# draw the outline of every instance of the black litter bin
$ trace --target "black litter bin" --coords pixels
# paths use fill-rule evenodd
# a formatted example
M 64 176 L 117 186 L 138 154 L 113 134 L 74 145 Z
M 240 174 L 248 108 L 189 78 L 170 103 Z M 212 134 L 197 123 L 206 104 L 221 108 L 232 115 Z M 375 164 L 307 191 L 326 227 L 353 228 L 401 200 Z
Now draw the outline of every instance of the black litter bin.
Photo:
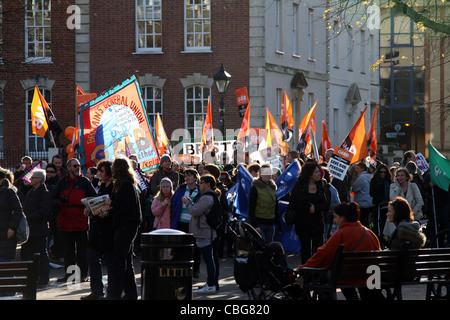
M 188 234 L 181 231 L 170 229 L 161 229 L 150 232 L 141 234 L 141 277 L 142 289 L 141 296 L 143 300 L 192 300 L 192 286 L 193 262 L 194 239 L 192 234 Z

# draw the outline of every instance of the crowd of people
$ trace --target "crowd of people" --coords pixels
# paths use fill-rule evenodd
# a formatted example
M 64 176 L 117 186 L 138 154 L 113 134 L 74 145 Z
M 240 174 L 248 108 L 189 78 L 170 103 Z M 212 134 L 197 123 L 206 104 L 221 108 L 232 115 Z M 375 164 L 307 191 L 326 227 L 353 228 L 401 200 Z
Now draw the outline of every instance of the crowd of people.
M 138 295 L 132 257 L 140 254 L 140 233 L 169 228 L 193 234 L 195 240 L 193 274 L 198 279 L 202 257 L 206 267 L 207 281 L 198 293 L 213 293 L 219 290 L 220 257 L 233 257 L 233 239 L 226 225 L 235 214 L 235 208 L 229 206 L 225 194 L 236 182 L 238 167 L 245 166 L 253 178 L 248 199 L 248 222 L 259 232 L 266 243 L 272 242 L 276 233 L 282 233 L 285 226 L 277 197 L 276 180 L 292 161 L 299 161 L 301 167 L 295 185 L 282 200 L 288 202 L 287 209 L 295 213 L 293 224 L 301 244 L 301 266 L 323 266 L 330 262 L 337 246 L 343 242 L 348 250 L 366 250 L 397 249 L 407 240 L 418 248 L 423 247 L 427 238 L 431 239 L 438 231 L 450 228 L 450 193 L 432 184 L 427 173 L 422 174 L 415 163 L 413 150 L 406 152 L 403 161 L 390 166 L 377 160 L 369 163 L 361 161 L 351 166 L 343 180 L 335 179 L 326 165 L 333 150 L 328 150 L 321 162 L 301 157 L 297 151 L 291 151 L 283 158 L 284 162 L 280 169 L 267 163 L 231 164 L 200 163 L 186 167 L 174 161 L 168 154 L 161 156 L 159 168 L 148 177 L 141 172 L 136 156 L 118 157 L 111 161 L 103 160 L 83 175 L 78 158 L 69 159 L 64 166 L 62 156 L 56 155 L 44 169 L 32 169 L 32 159 L 27 156 L 22 158 L 22 166 L 14 173 L 0 168 L 0 202 L 7 204 L 0 209 L 0 226 L 6 236 L 0 240 L 0 261 L 10 261 L 15 258 L 16 244 L 14 237 L 22 211 L 26 215 L 30 228 L 30 238 L 21 248 L 21 258 L 27 260 L 35 253 L 40 253 L 39 285 L 45 286 L 49 280 L 49 260 L 64 264 L 65 270 L 76 264 L 81 270 L 81 281 L 90 281 L 91 294 L 81 299 L 137 299 Z M 91 213 L 82 202 L 82 198 L 109 195 L 106 204 L 110 209 L 99 214 Z M 220 207 L 222 216 L 220 226 L 212 226 L 208 219 L 208 214 Z M 106 266 L 108 282 L 107 288 L 102 279 L 102 266 Z M 442 236 L 443 243 L 450 244 L 450 233 Z M 30 182 L 22 178 L 27 171 L 32 172 Z M 71 275 L 68 271 L 59 281 L 67 282 Z M 354 297 L 356 293 L 348 292 L 348 296 Z

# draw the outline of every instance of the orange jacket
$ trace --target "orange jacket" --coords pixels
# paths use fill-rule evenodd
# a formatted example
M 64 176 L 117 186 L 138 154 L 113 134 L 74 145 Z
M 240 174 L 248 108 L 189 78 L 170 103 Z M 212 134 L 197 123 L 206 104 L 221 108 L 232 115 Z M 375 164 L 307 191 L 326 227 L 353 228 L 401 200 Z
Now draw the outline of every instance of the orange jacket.
M 304 264 L 298 267 L 322 268 L 331 264 L 335 256 L 337 248 L 340 244 L 344 244 L 343 252 L 353 250 L 360 240 L 364 231 L 364 226 L 359 222 L 347 222 L 342 224 L 339 230 L 335 232 L 325 244 L 319 248 L 315 254 Z M 371 231 L 367 229 L 367 234 L 362 242 L 356 250 L 357 251 L 374 251 L 381 250 L 379 241 L 376 235 Z

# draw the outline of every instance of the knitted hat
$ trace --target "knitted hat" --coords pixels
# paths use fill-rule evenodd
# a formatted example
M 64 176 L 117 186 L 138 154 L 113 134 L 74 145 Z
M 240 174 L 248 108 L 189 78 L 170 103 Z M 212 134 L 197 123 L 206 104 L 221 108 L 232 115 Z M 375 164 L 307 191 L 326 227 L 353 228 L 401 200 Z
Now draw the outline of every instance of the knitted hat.
M 172 162 L 171 157 L 167 154 L 163 154 L 165 155 L 161 156 L 160 161 L 160 163 L 162 163 L 167 160 L 170 160 L 168 161 Z
M 160 186 L 161 189 L 164 186 L 168 186 L 166 185 L 170 186 L 171 189 L 173 189 L 173 184 L 171 180 L 169 178 L 165 177 L 166 178 L 161 179 Z

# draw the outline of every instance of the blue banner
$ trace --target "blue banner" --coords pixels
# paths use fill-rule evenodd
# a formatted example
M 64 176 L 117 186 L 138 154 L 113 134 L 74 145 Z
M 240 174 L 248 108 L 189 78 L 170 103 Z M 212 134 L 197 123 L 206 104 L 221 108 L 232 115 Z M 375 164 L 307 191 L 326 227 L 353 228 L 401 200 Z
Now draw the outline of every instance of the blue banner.
M 277 186 L 277 200 L 283 197 L 291 191 L 296 182 L 301 170 L 301 166 L 299 161 L 296 158 L 283 172 L 277 179 L 275 182 Z
M 285 219 L 285 214 L 288 202 L 284 201 L 279 201 L 278 207 L 279 211 L 282 220 L 283 234 L 279 234 L 277 231 L 274 236 L 274 241 L 278 241 L 282 243 L 284 250 L 289 252 L 296 253 L 300 252 L 301 247 L 299 238 L 295 231 L 295 226 L 286 224 Z

